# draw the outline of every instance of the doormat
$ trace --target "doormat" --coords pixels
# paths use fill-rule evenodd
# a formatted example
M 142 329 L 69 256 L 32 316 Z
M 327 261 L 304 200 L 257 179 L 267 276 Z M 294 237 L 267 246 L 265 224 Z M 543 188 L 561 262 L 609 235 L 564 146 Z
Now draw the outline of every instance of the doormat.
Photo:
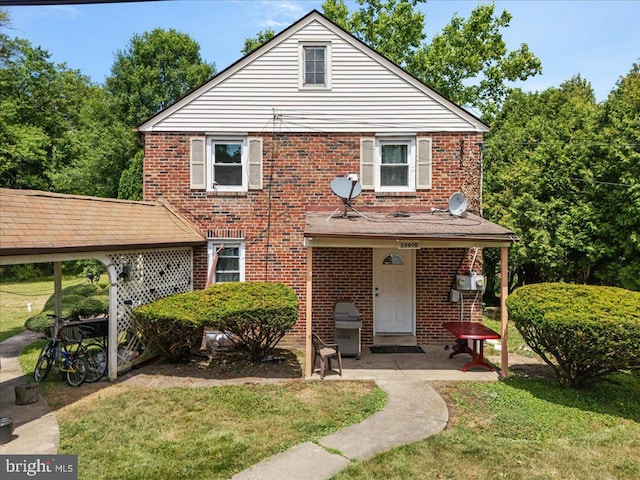
M 419 346 L 398 346 L 393 345 L 389 346 L 373 346 L 369 347 L 372 354 L 377 354 L 400 353 L 424 353 L 424 350 Z

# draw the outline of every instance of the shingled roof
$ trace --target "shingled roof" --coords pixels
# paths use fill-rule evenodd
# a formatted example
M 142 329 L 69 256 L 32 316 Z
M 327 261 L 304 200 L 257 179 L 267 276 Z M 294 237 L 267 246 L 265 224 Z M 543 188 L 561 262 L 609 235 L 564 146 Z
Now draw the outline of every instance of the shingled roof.
M 462 217 L 451 215 L 446 212 L 433 212 L 426 210 L 404 210 L 393 207 L 364 208 L 360 213 L 350 212 L 344 218 L 341 211 L 335 211 L 319 208 L 308 208 L 304 235 L 309 246 L 335 246 L 335 242 L 351 243 L 363 246 L 374 246 L 374 242 L 409 240 L 414 241 L 415 245 L 434 246 L 498 246 L 509 245 L 519 240 L 514 232 L 471 213 L 467 213 Z
M 26 190 L 0 189 L 0 256 L 122 250 L 202 245 L 205 241 L 204 236 L 182 216 L 160 203 L 140 202 Z

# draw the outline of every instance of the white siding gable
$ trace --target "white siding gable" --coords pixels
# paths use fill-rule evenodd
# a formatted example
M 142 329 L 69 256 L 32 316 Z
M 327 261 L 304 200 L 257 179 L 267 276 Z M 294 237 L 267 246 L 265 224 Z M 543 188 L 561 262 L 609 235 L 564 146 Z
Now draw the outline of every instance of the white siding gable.
M 301 132 L 345 132 L 486 131 L 487 127 L 482 122 L 439 95 L 331 23 L 318 13 L 314 12 L 186 97 L 140 126 L 139 131 L 242 132 L 267 132 L 278 131 Z M 300 45 L 306 42 L 329 42 L 331 57 L 331 89 L 300 89 Z

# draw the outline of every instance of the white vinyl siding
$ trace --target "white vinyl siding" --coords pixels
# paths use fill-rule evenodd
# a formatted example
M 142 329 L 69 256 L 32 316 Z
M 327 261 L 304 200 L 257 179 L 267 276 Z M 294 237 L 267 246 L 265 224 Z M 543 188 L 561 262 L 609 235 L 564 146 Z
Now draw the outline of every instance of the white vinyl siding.
M 211 81 L 141 127 L 140 131 L 186 131 L 205 132 L 272 131 L 275 122 L 284 131 L 309 132 L 374 132 L 440 131 L 469 132 L 486 131 L 486 126 L 446 100 L 342 32 L 318 19 L 312 19 L 271 43 L 268 49 L 246 57 Z M 329 46 L 330 73 L 326 76 L 331 88 L 300 88 L 300 47 L 307 44 L 321 44 Z

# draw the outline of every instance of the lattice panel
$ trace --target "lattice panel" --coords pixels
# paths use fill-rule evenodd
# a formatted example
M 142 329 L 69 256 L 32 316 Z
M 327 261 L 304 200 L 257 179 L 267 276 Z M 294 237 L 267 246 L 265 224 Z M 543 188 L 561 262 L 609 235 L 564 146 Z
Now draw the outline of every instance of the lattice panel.
M 115 268 L 118 278 L 117 287 L 118 371 L 124 370 L 151 357 L 158 349 L 155 343 L 138 335 L 133 324 L 132 315 L 133 308 L 150 303 L 157 299 L 177 293 L 193 291 L 192 266 L 192 249 L 187 249 L 138 252 L 108 255 L 111 265 Z

